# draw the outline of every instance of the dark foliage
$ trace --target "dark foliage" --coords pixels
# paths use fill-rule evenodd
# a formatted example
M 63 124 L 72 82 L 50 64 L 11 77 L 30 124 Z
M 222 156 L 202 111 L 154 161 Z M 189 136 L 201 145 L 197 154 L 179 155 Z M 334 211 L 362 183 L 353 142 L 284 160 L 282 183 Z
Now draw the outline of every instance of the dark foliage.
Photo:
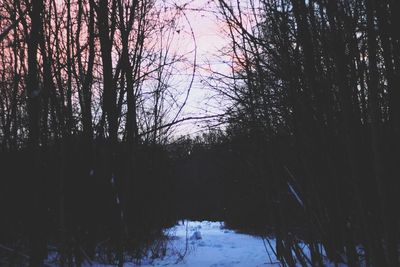
M 94 149 L 95 158 L 89 163 L 78 138 L 73 138 L 66 152 L 66 157 L 61 158 L 58 147 L 50 147 L 40 151 L 41 163 L 39 167 L 41 177 L 34 177 L 27 166 L 31 165 L 28 150 L 1 153 L 2 171 L 0 202 L 1 203 L 2 219 L 0 223 L 0 243 L 16 249 L 19 253 L 29 254 L 29 249 L 26 245 L 29 238 L 33 216 L 42 216 L 40 229 L 43 233 L 42 237 L 48 245 L 49 250 L 64 251 L 65 260 L 79 262 L 88 258 L 103 261 L 104 253 L 115 254 L 120 240 L 121 222 L 123 226 L 123 245 L 132 257 L 139 259 L 147 253 L 146 246 L 163 236 L 161 230 L 174 224 L 177 218 L 173 211 L 175 201 L 172 180 L 172 163 L 163 147 L 152 145 L 139 145 L 135 153 L 136 160 L 126 161 L 126 144 L 118 144 L 116 156 L 118 162 L 114 176 L 109 175 L 107 159 L 107 143 L 95 142 Z M 41 178 L 40 204 L 43 209 L 42 215 L 32 211 L 31 199 L 35 197 L 31 188 L 36 180 Z M 20 255 L 1 251 L 2 258 L 20 262 Z M 135 167 L 135 176 L 129 176 L 128 169 Z M 115 256 L 110 258 L 110 263 L 117 262 Z M 60 176 L 66 177 L 62 186 Z M 95 256 L 98 252 L 102 257 Z

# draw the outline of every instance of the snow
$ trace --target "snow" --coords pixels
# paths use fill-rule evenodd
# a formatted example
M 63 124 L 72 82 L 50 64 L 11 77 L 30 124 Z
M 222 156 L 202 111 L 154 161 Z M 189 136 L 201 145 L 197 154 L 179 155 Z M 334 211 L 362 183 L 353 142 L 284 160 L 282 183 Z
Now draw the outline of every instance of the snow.
M 289 182 L 287 183 L 290 190 L 295 197 L 299 204 L 304 208 L 304 204 L 302 200 L 301 199 L 298 194 L 290 183 Z
M 201 232 L 199 231 L 195 231 L 191 237 L 190 240 L 198 240 L 202 239 Z
M 275 250 L 275 239 L 263 239 L 259 237 L 235 232 L 232 230 L 226 229 L 223 222 L 197 221 L 184 221 L 171 228 L 165 230 L 165 234 L 169 237 L 166 250 L 166 254 L 163 258 L 153 259 L 149 256 L 149 259 L 143 259 L 140 265 L 136 263 L 126 262 L 123 266 L 130 267 L 144 266 L 142 267 L 161 266 L 192 267 L 221 267 L 225 266 L 240 267 L 275 266 L 280 266 L 271 247 Z M 300 244 L 305 254 L 309 256 L 309 251 L 306 245 Z M 112 265 L 97 264 L 87 265 L 90 266 L 107 267 Z M 336 266 L 325 262 L 326 266 Z M 337 266 L 346 266 L 340 264 Z
M 248 267 L 255 266 L 280 266 L 274 256 L 270 255 L 274 263 L 271 264 L 261 238 L 239 233 L 225 228 L 223 222 L 197 221 L 186 221 L 183 225 L 182 223 L 165 231 L 170 237 L 170 242 L 167 251 L 167 255 L 162 259 L 155 260 L 150 263 L 143 262 L 142 266 L 148 267 L 153 266 L 201 267 L 208 266 L 212 267 L 223 266 Z M 135 266 L 137 265 L 127 263 L 126 266 Z M 180 256 L 184 256 L 182 260 Z

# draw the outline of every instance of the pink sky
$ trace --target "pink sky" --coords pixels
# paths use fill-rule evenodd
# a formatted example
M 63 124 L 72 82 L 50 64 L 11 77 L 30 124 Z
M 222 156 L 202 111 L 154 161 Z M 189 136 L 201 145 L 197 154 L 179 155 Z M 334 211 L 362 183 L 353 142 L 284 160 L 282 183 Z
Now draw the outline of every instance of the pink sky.
M 197 47 L 197 64 L 201 67 L 197 68 L 197 73 L 189 99 L 188 103 L 184 110 L 184 116 L 198 116 L 218 114 L 223 112 L 220 104 L 215 96 L 215 92 L 205 87 L 200 80 L 210 74 L 205 70 L 208 69 L 207 63 L 209 62 L 213 70 L 220 72 L 225 72 L 229 71 L 222 61 L 220 57 L 218 57 L 219 51 L 228 45 L 228 39 L 223 35 L 222 28 L 224 24 L 219 21 L 214 13 L 218 11 L 215 1 L 199 0 L 191 1 L 183 1 L 188 4 L 185 12 L 195 35 Z M 190 34 L 190 29 L 188 24 L 185 19 L 181 20 L 185 30 L 185 35 L 184 40 L 179 39 L 176 47 L 181 50 L 185 50 L 189 51 L 194 49 L 194 44 Z M 178 132 L 184 134 L 194 134 L 201 130 L 200 123 L 191 121 L 183 124 L 178 128 Z

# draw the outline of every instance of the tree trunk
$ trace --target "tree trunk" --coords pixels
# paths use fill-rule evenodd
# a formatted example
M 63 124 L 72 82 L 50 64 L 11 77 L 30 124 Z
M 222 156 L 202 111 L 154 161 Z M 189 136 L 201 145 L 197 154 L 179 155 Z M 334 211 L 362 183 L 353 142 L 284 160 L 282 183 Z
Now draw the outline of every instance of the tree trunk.
M 46 246 L 44 224 L 45 209 L 43 199 L 43 178 L 40 169 L 40 153 L 39 149 L 40 133 L 40 119 L 41 103 L 40 98 L 41 90 L 39 86 L 37 61 L 38 43 L 42 29 L 42 18 L 43 4 L 42 0 L 36 0 L 31 2 L 31 27 L 28 39 L 28 74 L 26 86 L 27 92 L 27 98 L 29 122 L 29 141 L 28 145 L 30 156 L 31 176 L 31 188 L 33 198 L 31 204 L 31 223 L 30 240 L 31 252 L 29 266 L 42 266 L 46 253 Z

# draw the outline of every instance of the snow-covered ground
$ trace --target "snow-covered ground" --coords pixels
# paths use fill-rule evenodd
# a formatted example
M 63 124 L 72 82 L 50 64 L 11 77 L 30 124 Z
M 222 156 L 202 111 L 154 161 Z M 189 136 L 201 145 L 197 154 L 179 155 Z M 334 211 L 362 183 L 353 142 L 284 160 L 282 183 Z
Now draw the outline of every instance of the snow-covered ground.
M 155 260 L 150 262 L 143 261 L 141 266 L 147 267 L 154 266 L 203 267 L 221 267 L 225 266 L 240 267 L 275 266 L 281 266 L 275 256 L 271 247 L 275 250 L 275 239 L 264 240 L 260 237 L 239 233 L 225 228 L 223 222 L 197 221 L 186 221 L 166 230 L 166 234 L 170 237 L 165 258 Z M 309 251 L 306 245 L 302 244 L 303 252 L 309 257 Z M 325 261 L 325 266 L 330 267 L 336 266 L 332 263 Z M 139 266 L 128 262 L 125 266 L 134 267 Z M 337 267 L 344 267 L 344 264 L 338 264 Z
M 272 262 L 271 263 L 261 238 L 235 232 L 224 228 L 224 224 L 220 222 L 213 222 L 205 221 L 201 222 L 195 221 L 187 221 L 167 230 L 167 234 L 171 237 L 171 241 L 167 250 L 167 256 L 162 259 L 159 259 L 147 264 L 143 264 L 140 266 L 175 266 L 182 267 L 184 266 L 197 267 L 237 266 L 249 267 L 264 266 L 279 266 L 278 262 L 272 254 L 270 255 Z M 136 266 L 131 263 L 126 266 Z M 184 256 L 182 260 L 180 256 Z
M 262 238 L 236 232 L 225 228 L 223 222 L 197 221 L 186 221 L 164 231 L 168 238 L 166 245 L 165 257 L 154 259 L 143 259 L 141 264 L 130 262 L 126 262 L 123 266 L 130 267 L 135 267 L 139 266 L 148 267 L 152 266 L 201 267 L 215 267 L 219 266 L 246 267 L 269 266 L 280 266 L 275 256 L 271 247 L 275 249 L 275 242 L 273 239 L 263 240 Z M 303 246 L 303 251 L 306 255 L 310 255 L 307 246 Z M 89 266 L 108 267 L 111 265 L 97 264 L 93 264 Z M 335 266 L 326 262 L 326 266 Z M 346 266 L 340 264 L 337 266 Z

